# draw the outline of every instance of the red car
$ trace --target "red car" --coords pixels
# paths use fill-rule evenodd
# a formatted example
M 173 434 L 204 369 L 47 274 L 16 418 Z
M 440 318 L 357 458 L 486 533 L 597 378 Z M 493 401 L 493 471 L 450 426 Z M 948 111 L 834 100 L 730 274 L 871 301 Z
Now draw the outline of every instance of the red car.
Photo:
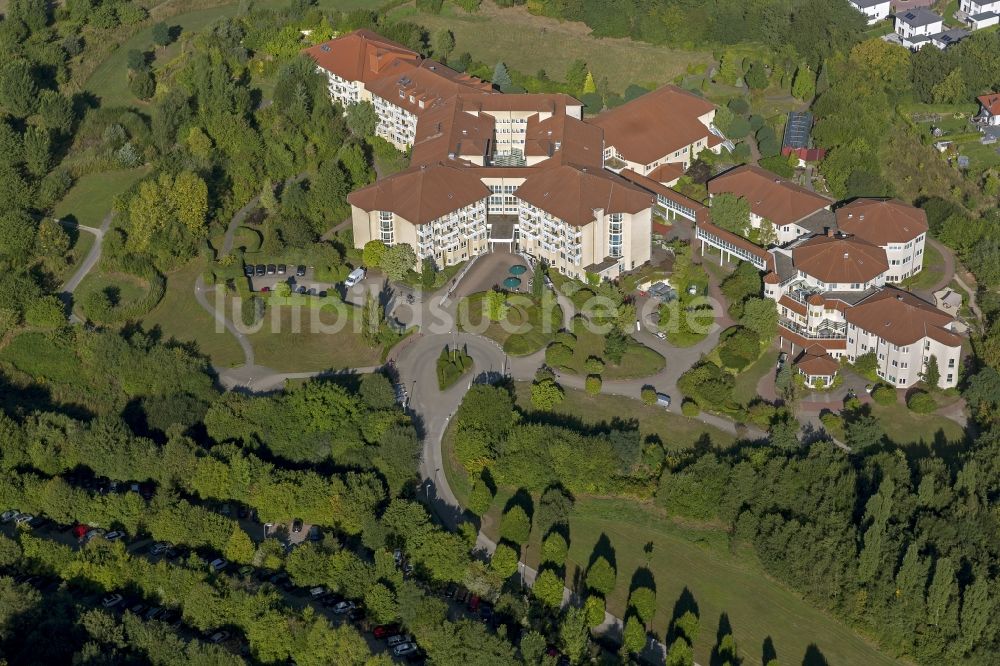
M 373 634 L 375 638 L 382 639 L 397 635 L 400 633 L 400 627 L 396 624 L 390 624 L 388 625 L 382 625 L 376 626 L 373 630 Z
M 78 524 L 73 527 L 73 535 L 78 539 L 82 539 L 92 527 L 86 525 Z
M 474 612 L 478 610 L 480 603 L 480 597 L 477 595 L 472 595 L 469 599 L 468 604 L 468 609 Z

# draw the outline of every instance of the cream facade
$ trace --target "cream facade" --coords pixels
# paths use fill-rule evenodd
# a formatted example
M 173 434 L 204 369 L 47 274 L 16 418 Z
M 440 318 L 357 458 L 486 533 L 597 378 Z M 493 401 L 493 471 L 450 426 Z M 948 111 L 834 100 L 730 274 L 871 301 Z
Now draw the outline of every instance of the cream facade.
M 925 232 L 912 241 L 904 243 L 889 243 L 882 246 L 885 250 L 890 266 L 889 272 L 885 279 L 890 283 L 899 283 L 920 272 L 923 265 L 923 256 L 926 234 Z
M 847 342 L 846 355 L 849 361 L 853 362 L 860 356 L 873 352 L 876 358 L 876 370 L 880 379 L 898 388 L 907 388 L 921 381 L 932 355 L 936 358 L 941 378 L 939 384 L 939 388 L 952 388 L 958 384 L 961 345 L 948 345 L 926 335 L 912 344 L 898 345 L 878 336 L 877 332 L 865 330 L 850 323 L 847 328 Z

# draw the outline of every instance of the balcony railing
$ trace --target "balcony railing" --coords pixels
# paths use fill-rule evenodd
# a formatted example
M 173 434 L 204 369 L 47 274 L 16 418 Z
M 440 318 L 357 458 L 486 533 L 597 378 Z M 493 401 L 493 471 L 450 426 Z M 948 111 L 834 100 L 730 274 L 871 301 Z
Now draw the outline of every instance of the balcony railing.
M 825 320 L 817 330 L 812 331 L 791 320 L 784 318 L 779 318 L 779 325 L 793 333 L 804 338 L 811 339 L 846 339 L 846 324 L 839 324 Z

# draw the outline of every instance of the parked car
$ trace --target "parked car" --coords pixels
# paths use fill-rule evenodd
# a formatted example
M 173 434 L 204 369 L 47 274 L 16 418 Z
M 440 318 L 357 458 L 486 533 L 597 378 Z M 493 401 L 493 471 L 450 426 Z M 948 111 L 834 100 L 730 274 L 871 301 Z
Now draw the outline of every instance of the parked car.
M 16 510 L 8 510 L 0 514 L 0 523 L 7 523 L 14 519 L 18 516 L 20 512 Z
M 212 572 L 216 573 L 220 572 L 225 569 L 228 563 L 225 559 L 221 558 L 217 558 L 209 563 L 209 567 Z
M 396 634 L 398 635 L 389 636 L 386 644 L 390 647 L 394 647 L 401 644 L 411 642 L 409 636 L 405 634 Z
M 365 270 L 362 268 L 356 268 L 350 272 L 344 282 L 345 288 L 350 288 L 354 286 L 364 279 L 365 275 Z
M 35 517 L 31 514 L 27 513 L 18 513 L 14 519 L 15 525 L 25 525 Z
M 317 586 L 309 589 L 310 596 L 313 598 L 318 598 L 322 596 L 326 593 L 326 589 L 322 586 Z
M 208 638 L 208 642 L 212 644 L 218 644 L 223 642 L 227 640 L 230 636 L 229 631 L 221 630 L 214 633 Z
M 349 601 L 342 601 L 333 606 L 333 612 L 337 614 L 343 614 L 348 613 L 356 608 L 356 603 Z
M 272 275 L 276 274 L 276 272 L 277 268 L 275 264 L 268 264 L 266 267 L 266 274 L 268 275 Z
M 153 620 L 158 618 L 165 610 L 161 607 L 152 607 L 146 612 L 145 617 L 148 620 Z
M 113 541 L 118 540 L 124 537 L 125 533 L 121 531 L 114 530 L 105 534 L 104 538 L 109 541 Z
M 261 277 L 266 275 L 266 266 L 263 264 L 259 264 L 255 266 L 255 277 Z
M 783 367 L 787 360 L 788 356 L 787 352 L 781 352 L 777 359 L 776 367 L 779 371 Z
M 286 273 L 286 265 L 284 264 L 279 264 L 277 267 L 277 274 L 280 275 L 285 275 Z
M 872 384 L 866 384 L 865 389 L 866 393 L 870 395 L 872 393 L 873 389 L 874 388 Z
M 473 594 L 468 601 L 468 607 L 470 611 L 475 612 L 478 610 L 481 601 L 478 595 Z
M 666 335 L 663 331 L 657 330 L 654 334 L 656 337 L 662 340 L 666 340 Z
M 255 269 L 253 265 L 248 264 L 244 266 L 244 275 L 247 277 L 253 277 L 255 273 Z
M 656 397 L 656 403 L 657 405 L 665 408 L 669 408 L 671 404 L 671 399 L 669 395 L 662 393 L 657 392 Z
M 415 653 L 418 649 L 416 644 L 411 642 L 402 643 L 393 647 L 393 655 L 397 657 L 404 657 Z
M 322 532 L 318 525 L 312 525 L 309 530 L 308 537 L 309 541 L 318 541 L 322 540 Z
M 248 565 L 243 565 L 245 566 L 240 567 L 238 571 L 239 576 L 246 578 L 252 574 L 254 570 L 252 566 Z
M 303 528 L 303 521 L 297 518 L 293 520 L 292 527 L 292 533 L 300 533 Z
M 372 632 L 375 638 L 381 639 L 390 637 L 397 638 L 399 637 L 400 629 L 399 625 L 395 624 L 389 624 L 385 625 L 379 625 L 375 627 Z M 390 641 L 390 645 L 395 644 Z
M 299 294 L 306 294 L 308 289 L 304 286 L 298 286 L 295 291 Z
M 151 555 L 158 556 L 166 553 L 172 546 L 169 542 L 161 541 L 153 545 L 150 551 Z
M 298 265 L 296 269 L 296 271 L 295 275 L 298 277 L 304 277 L 306 274 L 306 266 L 304 265 Z
M 104 608 L 109 609 L 113 608 L 118 605 L 123 601 L 123 596 L 120 594 L 115 593 L 107 595 L 103 598 L 101 603 Z
M 271 288 L 267 286 L 261 288 L 261 292 L 264 293 L 268 293 L 272 290 L 269 289 Z
M 143 614 L 147 610 L 148 606 L 144 603 L 138 602 L 129 607 L 128 611 L 138 616 Z

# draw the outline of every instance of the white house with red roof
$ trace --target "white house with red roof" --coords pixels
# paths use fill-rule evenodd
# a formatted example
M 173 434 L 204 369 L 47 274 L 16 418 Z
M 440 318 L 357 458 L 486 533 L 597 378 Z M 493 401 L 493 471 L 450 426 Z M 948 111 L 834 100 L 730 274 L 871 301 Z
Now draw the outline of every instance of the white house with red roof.
M 975 119 L 979 122 L 991 126 L 1000 126 L 1000 92 L 993 92 L 980 96 L 977 99 L 981 106 L 981 110 Z

